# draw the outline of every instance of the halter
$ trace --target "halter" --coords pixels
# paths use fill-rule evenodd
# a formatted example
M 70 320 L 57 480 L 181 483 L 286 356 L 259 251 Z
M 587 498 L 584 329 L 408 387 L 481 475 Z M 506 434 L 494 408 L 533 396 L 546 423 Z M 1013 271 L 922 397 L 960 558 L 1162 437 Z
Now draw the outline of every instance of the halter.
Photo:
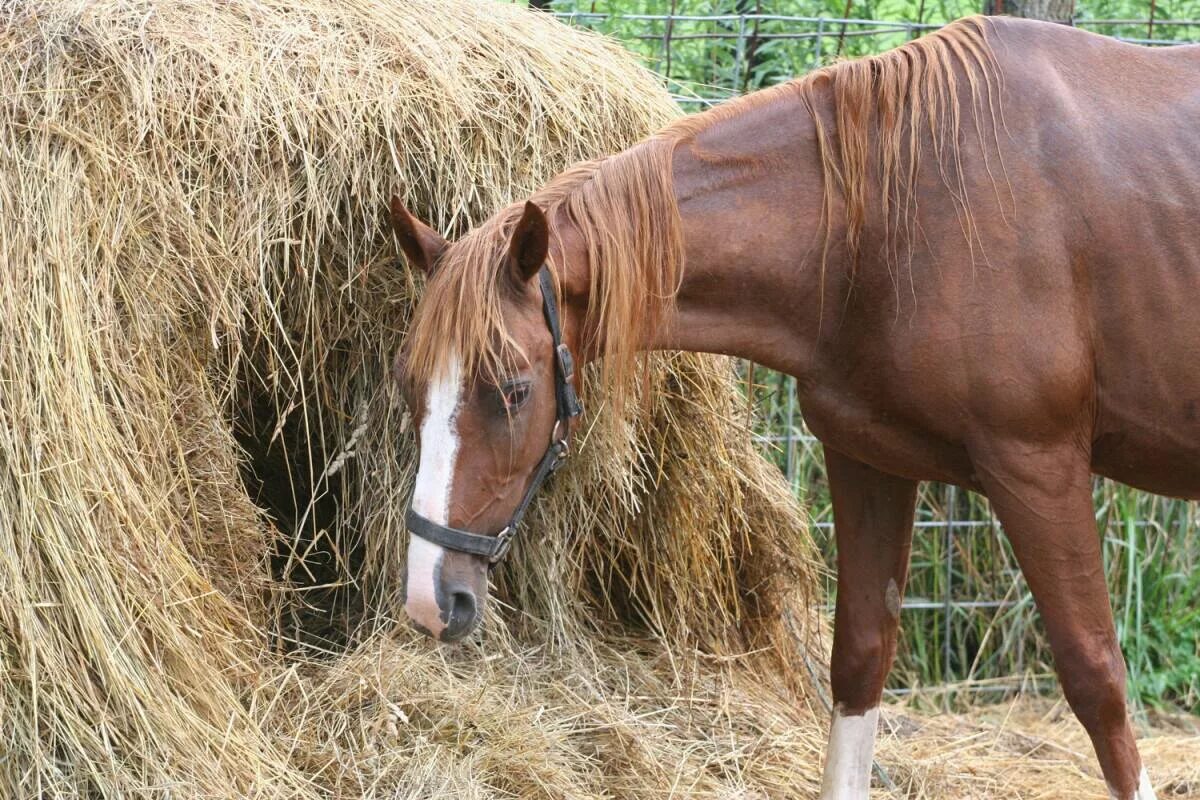
M 584 411 L 573 385 L 575 366 L 569 348 L 563 343 L 558 309 L 549 270 L 543 265 L 539 273 L 545 319 L 553 340 L 555 360 L 556 402 L 556 419 L 549 444 L 519 505 L 507 524 L 496 535 L 484 535 L 454 528 L 436 523 L 421 515 L 410 505 L 406 519 L 410 533 L 450 550 L 486 557 L 493 566 L 508 553 L 519 525 L 534 496 L 545 480 L 563 464 L 569 454 L 570 422 Z

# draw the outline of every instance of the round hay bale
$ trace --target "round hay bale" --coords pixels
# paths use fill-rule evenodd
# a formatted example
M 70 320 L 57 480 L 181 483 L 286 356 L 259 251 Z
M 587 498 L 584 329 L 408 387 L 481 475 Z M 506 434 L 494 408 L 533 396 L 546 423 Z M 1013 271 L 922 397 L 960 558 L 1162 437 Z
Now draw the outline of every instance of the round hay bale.
M 813 621 L 801 597 L 816 583 L 803 519 L 776 472 L 753 452 L 729 362 L 692 355 L 648 359 L 645 401 L 615 420 L 593 391 L 592 421 L 577 459 L 538 503 L 511 563 L 496 576 L 506 609 L 492 615 L 482 640 L 450 652 L 410 635 L 392 617 L 405 540 L 403 512 L 412 477 L 413 441 L 388 373 L 421 282 L 396 262 L 381 211 L 392 191 L 451 236 L 575 162 L 624 148 L 677 113 L 657 81 L 615 45 L 516 6 L 483 2 L 336 0 L 186 2 L 29 0 L 0 11 L 0 305 L 9 323 L 0 346 L 0 639 L 3 797 L 597 797 L 756 791 L 779 797 L 812 788 L 818 762 L 805 668 Z

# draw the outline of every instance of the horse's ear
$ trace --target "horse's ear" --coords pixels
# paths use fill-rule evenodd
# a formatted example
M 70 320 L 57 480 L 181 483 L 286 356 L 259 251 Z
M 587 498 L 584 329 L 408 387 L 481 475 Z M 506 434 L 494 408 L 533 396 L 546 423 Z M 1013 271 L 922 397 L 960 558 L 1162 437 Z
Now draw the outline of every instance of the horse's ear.
M 398 196 L 392 196 L 390 204 L 390 217 L 393 230 L 408 261 L 430 277 L 436 262 L 449 244 L 442 236 L 410 214 Z
M 539 207 L 531 201 L 527 201 L 522 216 L 514 228 L 509 245 L 509 259 L 512 278 L 520 287 L 536 276 L 546 261 L 549 242 L 549 228 L 545 215 Z

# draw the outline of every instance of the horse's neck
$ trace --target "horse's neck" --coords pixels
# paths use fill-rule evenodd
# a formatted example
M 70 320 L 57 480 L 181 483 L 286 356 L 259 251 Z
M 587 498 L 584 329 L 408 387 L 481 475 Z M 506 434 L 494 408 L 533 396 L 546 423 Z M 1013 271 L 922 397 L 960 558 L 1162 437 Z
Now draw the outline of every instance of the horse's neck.
M 789 90 L 782 89 L 750 102 L 678 146 L 674 160 L 674 183 L 683 225 L 686 259 L 675 319 L 653 348 L 723 353 L 750 359 L 796 375 L 807 374 L 815 353 L 822 316 L 822 288 L 828 298 L 837 290 L 823 276 L 845 275 L 839 267 L 840 253 L 824 253 L 825 229 L 820 165 L 812 117 Z

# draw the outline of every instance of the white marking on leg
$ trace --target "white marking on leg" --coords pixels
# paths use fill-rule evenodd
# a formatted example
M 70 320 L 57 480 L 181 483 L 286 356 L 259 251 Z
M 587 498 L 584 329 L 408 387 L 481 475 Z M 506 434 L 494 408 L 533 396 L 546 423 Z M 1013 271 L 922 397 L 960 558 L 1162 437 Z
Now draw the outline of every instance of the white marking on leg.
M 1156 796 L 1147 771 L 1143 766 L 1140 775 L 1139 786 L 1137 795 L 1135 796 L 1135 800 L 1156 800 Z
M 870 786 L 874 747 L 879 713 L 878 708 L 871 709 L 859 716 L 844 716 L 840 708 L 835 707 L 822 783 L 821 800 L 867 800 Z
M 421 426 L 419 447 L 420 453 L 412 503 L 414 510 L 434 523 L 447 525 L 454 472 L 459 446 L 456 424 L 456 418 L 462 395 L 461 365 L 457 357 L 451 356 L 441 378 L 430 383 L 426 397 L 425 417 Z M 410 617 L 437 637 L 445 627 L 437 602 L 435 581 L 444 553 L 443 547 L 411 534 L 409 540 L 405 608 Z
M 1149 778 L 1147 770 L 1143 767 L 1140 772 L 1138 788 L 1130 800 L 1157 800 L 1154 790 Z M 1120 797 L 1116 791 L 1109 787 L 1110 797 L 1114 800 L 1126 800 Z
M 1143 766 L 1141 770 L 1139 778 L 1139 784 L 1134 794 L 1127 800 L 1156 800 L 1156 796 L 1146 770 Z M 1111 800 L 1126 800 L 1126 798 L 1122 798 L 1117 791 L 1110 786 L 1109 789 Z

